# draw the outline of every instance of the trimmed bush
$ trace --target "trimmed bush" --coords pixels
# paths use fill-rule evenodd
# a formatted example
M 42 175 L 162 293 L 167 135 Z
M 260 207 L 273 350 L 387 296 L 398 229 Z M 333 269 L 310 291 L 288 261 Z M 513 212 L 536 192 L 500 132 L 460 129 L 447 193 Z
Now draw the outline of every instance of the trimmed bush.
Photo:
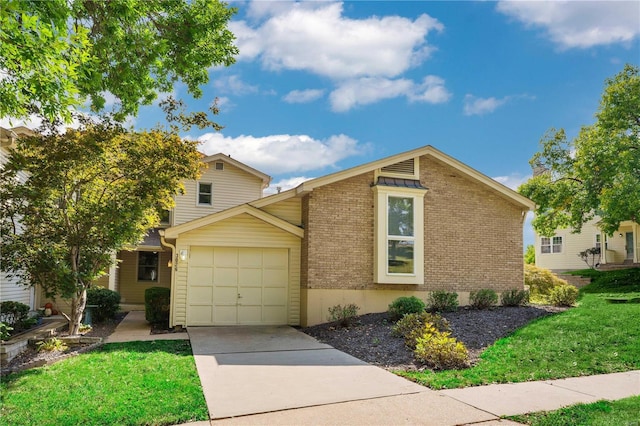
M 389 305 L 388 314 L 390 320 L 395 321 L 401 319 L 404 315 L 418 313 L 425 311 L 425 303 L 421 300 L 413 295 L 409 297 L 400 297 L 396 299 Z
M 352 303 L 344 306 L 338 305 L 328 308 L 329 314 L 328 320 L 331 322 L 338 322 L 340 326 L 345 327 L 349 327 L 354 322 L 357 315 L 358 310 L 360 309 L 357 305 Z
M 452 369 L 460 369 L 469 367 L 469 356 L 467 348 L 462 343 L 451 337 L 449 332 L 441 332 L 431 325 L 426 325 L 422 336 L 417 339 L 416 347 L 414 351 L 414 356 L 418 361 L 426 364 L 432 368 L 437 370 Z
M 551 290 L 551 292 L 548 298 L 549 302 L 555 306 L 573 306 L 578 298 L 579 291 L 575 286 L 569 285 L 560 285 Z
M 151 287 L 145 291 L 145 319 L 152 324 L 168 324 L 169 320 L 170 296 L 170 289 L 162 287 Z
M 476 291 L 472 291 L 470 294 L 470 304 L 472 308 L 479 309 L 486 309 L 497 304 L 499 299 L 497 294 L 494 290 L 488 289 L 483 289 Z
M 501 304 L 504 306 L 526 306 L 529 301 L 529 292 L 525 290 L 514 289 L 503 292 L 501 295 Z
M 406 346 L 412 349 L 415 349 L 418 338 L 424 334 L 425 326 L 430 325 L 439 331 L 444 332 L 450 332 L 450 327 L 448 321 L 439 315 L 425 312 L 415 313 L 404 315 L 392 328 L 393 335 L 404 338 Z
M 454 292 L 438 291 L 434 291 L 429 294 L 427 301 L 428 310 L 432 312 L 452 312 L 456 310 L 458 306 L 458 294 Z
M 93 308 L 92 315 L 92 320 L 97 323 L 103 322 L 107 320 L 114 319 L 116 314 L 120 308 L 121 295 L 117 292 L 101 287 L 93 287 L 87 290 L 87 305 L 94 305 L 98 308 Z
M 7 327 L 11 328 L 11 335 L 18 333 L 23 330 L 30 328 L 34 321 L 29 319 L 29 313 L 30 309 L 29 306 L 23 303 L 15 301 L 5 301 L 0 304 L 0 322 L 4 323 Z
M 537 267 L 533 265 L 525 265 L 525 285 L 529 286 L 529 291 L 531 299 L 546 302 L 553 288 L 562 285 L 569 285 L 565 280 L 560 279 L 547 269 Z

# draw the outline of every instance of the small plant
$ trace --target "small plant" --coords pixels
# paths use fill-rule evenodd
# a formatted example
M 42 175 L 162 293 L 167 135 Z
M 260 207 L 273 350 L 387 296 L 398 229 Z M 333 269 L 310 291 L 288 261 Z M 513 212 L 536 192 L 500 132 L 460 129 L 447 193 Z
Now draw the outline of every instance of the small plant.
M 598 247 L 592 247 L 581 252 L 577 254 L 587 265 L 591 269 L 595 269 L 598 264 L 599 264 L 601 255 L 601 249 Z
M 429 294 L 427 301 L 428 310 L 432 312 L 452 312 L 456 310 L 458 306 L 458 294 L 454 292 L 438 291 L 434 291 Z
M 120 307 L 121 297 L 119 293 L 102 287 L 93 287 L 87 290 L 87 305 L 93 305 L 97 306 L 92 313 L 92 320 L 97 323 L 103 322 L 114 318 Z
M 488 289 L 483 289 L 479 290 L 470 292 L 470 304 L 473 308 L 478 309 L 486 309 L 497 304 L 499 299 L 497 294 L 494 290 Z
M 0 321 L 11 327 L 14 334 L 31 327 L 29 320 L 29 306 L 23 303 L 14 301 L 5 301 L 0 304 Z
M 340 326 L 345 327 L 349 327 L 355 320 L 357 313 L 360 308 L 356 305 L 352 303 L 353 304 L 345 305 L 344 307 L 339 304 L 332 307 L 328 308 L 329 314 L 328 320 L 331 322 L 338 322 Z
M 549 302 L 555 306 L 573 306 L 578 298 L 579 291 L 575 286 L 569 285 L 561 285 L 553 289 L 548 297 Z
M 569 285 L 565 280 L 560 279 L 547 269 L 537 267 L 533 265 L 525 265 L 525 285 L 528 286 L 531 300 L 543 302 L 546 302 L 549 295 L 554 287 L 562 285 Z
M 47 339 L 40 342 L 36 343 L 37 349 L 38 352 L 45 351 L 51 352 L 52 351 L 63 351 L 67 349 L 67 345 L 61 340 L 56 337 L 51 338 Z
M 11 336 L 10 332 L 14 329 L 7 324 L 3 322 L 0 322 L 0 340 L 8 340 Z
M 82 334 L 92 331 L 92 326 L 87 324 L 80 324 L 78 332 Z
M 504 306 L 524 306 L 528 304 L 529 300 L 529 292 L 525 290 L 513 289 L 506 291 L 501 294 L 501 304 Z
M 406 346 L 412 349 L 415 349 L 418 338 L 424 334 L 425 326 L 430 325 L 439 331 L 444 332 L 450 332 L 450 327 L 448 321 L 439 315 L 425 312 L 409 314 L 402 317 L 392 328 L 393 335 L 404 338 Z
M 425 311 L 425 303 L 421 300 L 413 295 L 409 297 L 400 297 L 394 300 L 389 306 L 388 313 L 389 317 L 392 321 L 396 321 L 403 317 L 404 315 L 409 314 L 419 313 Z
M 426 325 L 422 336 L 417 339 L 414 357 L 419 361 L 426 364 L 435 369 L 441 370 L 446 369 L 460 369 L 469 367 L 469 356 L 468 351 L 464 344 L 451 337 L 449 332 L 441 332 L 431 325 Z
M 168 325 L 169 321 L 170 295 L 170 289 L 163 287 L 152 287 L 145 290 L 145 319 L 152 324 L 164 324 Z

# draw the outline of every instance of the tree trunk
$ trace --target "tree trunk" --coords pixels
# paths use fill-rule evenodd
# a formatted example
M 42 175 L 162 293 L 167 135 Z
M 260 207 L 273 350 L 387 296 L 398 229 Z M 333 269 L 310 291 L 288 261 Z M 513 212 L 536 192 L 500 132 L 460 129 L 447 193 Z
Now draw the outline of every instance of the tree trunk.
M 87 295 L 86 289 L 84 288 L 72 299 L 71 308 L 71 320 L 69 324 L 69 335 L 76 335 L 78 334 L 86 303 Z

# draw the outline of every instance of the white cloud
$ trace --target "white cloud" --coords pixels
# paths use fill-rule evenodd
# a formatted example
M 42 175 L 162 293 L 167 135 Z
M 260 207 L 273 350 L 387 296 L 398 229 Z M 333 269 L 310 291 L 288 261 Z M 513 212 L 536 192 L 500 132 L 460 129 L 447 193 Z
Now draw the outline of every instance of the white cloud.
M 430 31 L 441 31 L 445 27 L 438 21 L 424 13 L 414 20 L 398 16 L 372 17 L 364 19 L 353 19 L 343 16 L 343 4 L 331 2 L 308 2 L 284 3 L 289 7 L 275 6 L 253 1 L 251 5 L 251 17 L 266 17 L 264 21 L 253 29 L 247 21 L 233 21 L 229 28 L 237 36 L 236 43 L 240 51 L 238 59 L 259 60 L 265 69 L 276 70 L 284 69 L 305 71 L 334 79 L 347 79 L 361 77 L 396 77 L 411 67 L 425 60 L 434 49 L 425 40 Z
M 267 195 L 274 194 L 278 193 L 278 188 L 280 188 L 280 191 L 285 191 L 296 187 L 302 183 L 313 178 L 309 177 L 299 176 L 298 177 L 294 177 L 282 179 L 276 182 L 272 182 L 268 188 L 264 190 L 264 194 Z
M 222 93 L 228 93 L 236 95 L 244 95 L 258 92 L 258 87 L 244 82 L 236 75 L 232 75 L 230 76 L 222 77 L 217 79 L 213 81 L 213 87 Z
M 464 115 L 483 115 L 492 112 L 500 106 L 504 104 L 508 101 L 508 96 L 501 99 L 498 99 L 494 97 L 484 98 L 476 97 L 470 94 L 466 94 L 464 100 L 464 110 L 463 108 Z
M 640 2 L 636 1 L 502 1 L 497 4 L 497 10 L 522 22 L 528 26 L 542 28 L 547 36 L 562 49 L 581 48 L 625 42 L 629 42 L 640 35 L 639 19 L 640 15 Z
M 404 96 L 412 102 L 442 103 L 447 101 L 451 95 L 444 86 L 444 80 L 435 76 L 426 76 L 422 83 L 418 84 L 408 79 L 399 79 L 373 78 L 373 77 L 350 80 L 341 83 L 330 95 L 332 110 L 336 112 L 344 112 L 356 106 L 371 104 L 382 100 Z
M 197 138 L 201 143 L 200 150 L 209 155 L 221 152 L 227 154 L 257 169 L 273 175 L 295 172 L 302 172 L 321 169 L 333 165 L 347 157 L 362 154 L 368 147 L 343 134 L 331 136 L 324 140 L 314 139 L 306 135 L 274 135 L 262 137 L 247 136 L 243 135 L 236 137 L 226 137 L 220 133 L 208 133 Z
M 513 190 L 517 190 L 518 187 L 530 179 L 532 175 L 522 175 L 518 173 L 513 173 L 509 175 L 493 177 L 492 179 L 508 187 Z
M 283 97 L 283 100 L 288 103 L 307 103 L 312 102 L 322 97 L 325 91 L 320 89 L 309 89 L 305 90 L 293 90 Z

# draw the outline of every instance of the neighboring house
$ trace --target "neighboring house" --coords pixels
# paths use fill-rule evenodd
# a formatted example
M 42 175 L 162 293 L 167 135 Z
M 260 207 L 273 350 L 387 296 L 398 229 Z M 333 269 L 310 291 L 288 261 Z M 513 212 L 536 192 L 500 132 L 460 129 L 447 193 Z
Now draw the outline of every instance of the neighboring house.
M 523 287 L 523 223 L 527 212 L 535 207 L 532 201 L 430 146 L 427 146 L 302 183 L 293 189 L 205 215 L 192 212 L 202 196 L 206 199 L 208 186 L 202 192 L 193 185 L 175 209 L 173 225 L 159 232 L 163 245 L 171 249 L 160 261 L 160 267 L 172 289 L 170 319 L 171 326 L 266 324 L 311 325 L 326 321 L 329 306 L 356 303 L 361 313 L 382 312 L 396 297 L 415 295 L 425 300 L 429 292 L 442 290 L 458 292 L 462 304 L 467 304 L 470 291 L 488 288 L 498 292 Z M 181 206 L 190 207 L 190 215 L 181 212 Z M 125 295 L 121 269 L 120 288 Z
M 0 270 L 0 302 L 5 301 L 15 301 L 23 303 L 29 306 L 33 310 L 35 307 L 35 294 L 34 289 L 20 284 L 16 278 L 10 277 L 5 273 Z M 34 133 L 29 129 L 25 127 L 17 127 L 10 129 L 0 127 L 0 169 L 6 164 L 10 150 L 14 147 L 17 138 L 24 136 L 32 136 Z M 21 173 L 17 176 L 23 183 L 26 179 L 26 174 Z M 2 262 L 2 253 L 0 253 L 0 262 Z
M 622 222 L 618 230 L 610 236 L 603 233 L 598 226 L 599 220 L 597 217 L 584 224 L 580 233 L 574 233 L 569 229 L 559 229 L 553 237 L 536 236 L 535 245 L 536 265 L 545 268 L 560 272 L 568 270 L 585 269 L 588 265 L 577 255 L 587 249 L 595 247 L 600 248 L 601 253 L 599 262 L 600 266 L 609 265 L 631 266 L 635 264 L 640 264 L 640 225 L 631 221 Z

